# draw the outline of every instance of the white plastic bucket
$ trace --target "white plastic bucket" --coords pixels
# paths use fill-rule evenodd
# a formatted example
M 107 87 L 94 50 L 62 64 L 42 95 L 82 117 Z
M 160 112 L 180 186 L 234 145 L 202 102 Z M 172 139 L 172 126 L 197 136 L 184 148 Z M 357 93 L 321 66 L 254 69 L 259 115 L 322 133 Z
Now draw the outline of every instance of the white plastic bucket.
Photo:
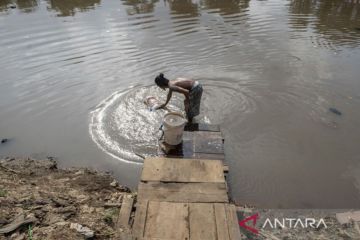
M 183 116 L 181 113 L 175 112 L 172 112 L 165 114 L 163 122 L 164 140 L 167 144 L 172 145 L 177 145 L 181 143 L 185 124 L 187 123 L 187 121 Z

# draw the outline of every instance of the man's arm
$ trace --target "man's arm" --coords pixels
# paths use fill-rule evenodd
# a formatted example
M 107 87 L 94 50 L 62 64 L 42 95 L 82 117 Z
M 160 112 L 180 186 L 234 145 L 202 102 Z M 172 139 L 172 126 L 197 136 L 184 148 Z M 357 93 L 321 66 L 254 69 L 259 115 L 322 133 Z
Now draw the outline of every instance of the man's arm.
M 171 89 L 174 91 L 184 94 L 185 98 L 184 103 L 186 113 L 187 111 L 188 113 L 190 103 L 189 96 L 190 91 L 186 89 L 176 86 L 172 86 Z
M 166 101 L 165 103 L 159 106 L 159 108 L 163 108 L 167 105 L 170 100 L 172 96 L 172 89 L 169 89 L 169 90 Z

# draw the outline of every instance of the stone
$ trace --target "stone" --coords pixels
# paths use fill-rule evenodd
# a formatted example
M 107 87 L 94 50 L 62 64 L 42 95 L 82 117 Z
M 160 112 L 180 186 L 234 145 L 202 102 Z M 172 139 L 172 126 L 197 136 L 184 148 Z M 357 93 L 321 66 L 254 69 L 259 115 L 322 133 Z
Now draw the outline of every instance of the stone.
M 336 218 L 341 225 L 342 223 L 342 225 L 351 223 L 352 221 L 359 222 L 360 222 L 360 211 L 348 211 L 350 212 L 338 213 L 336 214 Z
M 110 186 L 115 187 L 119 184 L 116 182 L 118 181 L 114 180 L 110 183 Z
M 80 225 L 82 224 L 75 223 L 71 223 L 70 225 L 70 229 L 74 229 L 75 230 L 82 235 L 87 239 L 94 237 L 94 231 L 93 231 L 87 227 Z
M 342 115 L 342 114 L 338 109 L 334 108 L 329 108 L 329 111 L 337 115 Z
M 60 226 L 65 226 L 69 224 L 69 222 L 63 221 L 55 223 L 55 225 Z

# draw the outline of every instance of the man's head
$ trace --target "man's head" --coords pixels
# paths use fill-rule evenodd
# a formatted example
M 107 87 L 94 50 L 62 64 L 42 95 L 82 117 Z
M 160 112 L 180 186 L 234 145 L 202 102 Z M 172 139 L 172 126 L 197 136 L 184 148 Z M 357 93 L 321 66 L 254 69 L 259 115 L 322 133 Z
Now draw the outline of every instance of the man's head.
M 164 91 L 166 87 L 168 87 L 169 80 L 164 77 L 163 73 L 160 73 L 155 79 L 155 81 L 156 85 L 163 89 Z

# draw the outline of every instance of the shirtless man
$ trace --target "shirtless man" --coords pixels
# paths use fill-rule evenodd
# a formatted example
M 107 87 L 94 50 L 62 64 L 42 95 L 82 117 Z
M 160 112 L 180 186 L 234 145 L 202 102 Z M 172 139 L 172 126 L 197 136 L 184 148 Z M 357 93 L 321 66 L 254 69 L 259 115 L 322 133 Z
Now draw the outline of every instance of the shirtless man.
M 185 96 L 184 104 L 187 117 L 190 123 L 195 116 L 199 115 L 200 107 L 200 103 L 203 90 L 202 85 L 197 81 L 191 79 L 183 78 L 177 78 L 173 80 L 167 80 L 161 72 L 155 79 L 155 84 L 164 90 L 169 87 L 169 91 L 168 93 L 166 102 L 157 108 L 163 108 L 167 105 L 170 100 L 172 96 L 172 91 L 176 92 L 181 93 Z

